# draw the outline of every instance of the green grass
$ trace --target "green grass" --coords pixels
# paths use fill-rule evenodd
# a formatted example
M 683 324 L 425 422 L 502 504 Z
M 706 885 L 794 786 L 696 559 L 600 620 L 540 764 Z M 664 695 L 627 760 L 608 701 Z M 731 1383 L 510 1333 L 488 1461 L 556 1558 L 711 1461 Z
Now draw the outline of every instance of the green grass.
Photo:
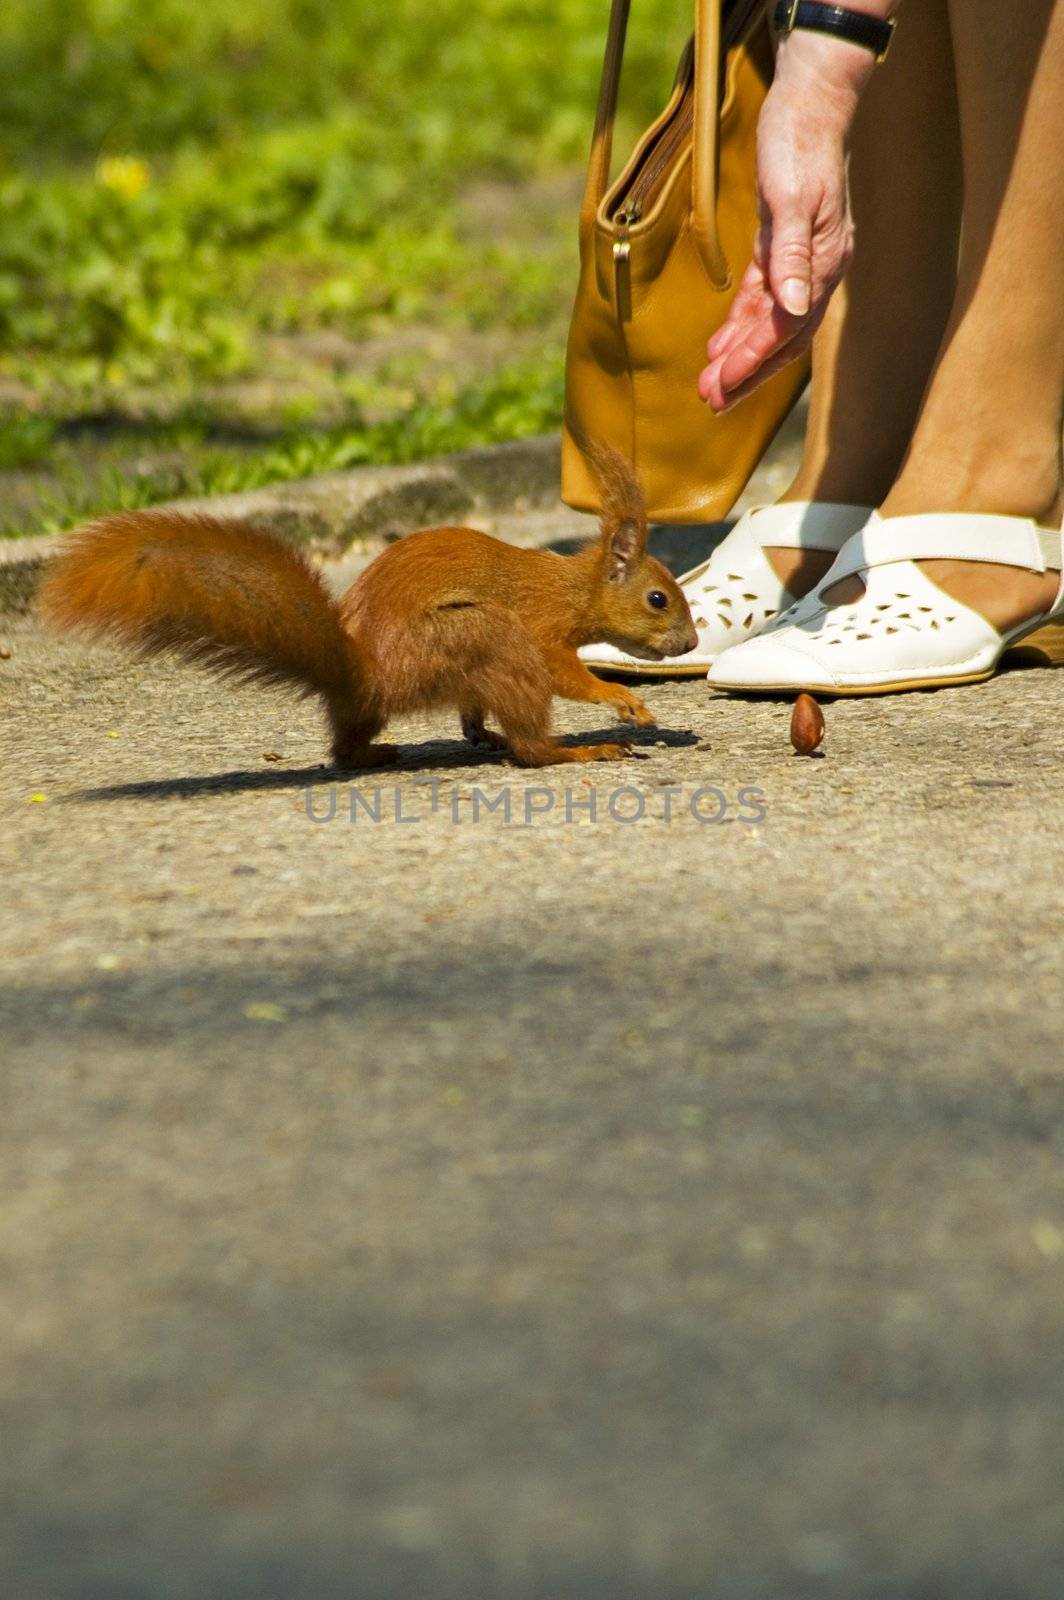
M 39 496 L 33 531 L 53 533 L 104 511 L 136 509 L 176 497 L 232 493 L 371 463 L 404 463 L 462 448 L 473 442 L 489 443 L 541 433 L 556 424 L 561 402 L 561 374 L 554 357 L 500 371 L 481 383 L 462 385 L 450 400 L 422 401 L 402 413 L 376 421 L 321 428 L 287 430 L 253 448 L 212 439 L 208 427 L 193 420 L 136 430 L 137 455 L 162 458 L 154 468 L 129 471 L 129 443 L 120 436 L 88 443 L 76 425 L 63 438 L 52 425 L 40 431 L 35 418 L 0 425 L 0 465 L 34 465 L 42 460 L 41 439 L 46 439 L 52 479 Z M 0 521 L 0 538 L 26 532 L 25 526 L 5 529 Z M 87 452 L 93 456 L 93 471 L 84 470 Z
M 136 415 L 150 395 L 149 411 L 194 417 L 206 386 L 224 411 L 224 387 L 270 376 L 280 344 L 326 330 L 375 341 L 407 326 L 511 333 L 517 343 L 496 372 L 454 373 L 442 404 L 439 374 L 408 373 L 398 404 L 389 379 L 366 367 L 344 395 L 343 417 L 316 415 L 313 399 L 277 396 L 276 439 L 241 470 L 253 474 L 364 459 L 385 460 L 553 425 L 559 419 L 561 354 L 575 258 L 570 208 L 529 229 L 518 205 L 493 224 L 470 213 L 467 196 L 486 181 L 514 190 L 584 162 L 607 11 L 605 0 L 564 0 L 548 8 L 516 0 L 357 0 L 235 0 L 204 8 L 179 0 L 6 0 L 0 15 L 0 404 L 9 420 L 0 430 L 0 470 L 48 466 L 54 440 L 78 417 Z M 635 9 L 626 98 L 632 127 L 659 106 L 686 20 L 676 5 L 644 0 Z M 144 480 L 125 486 L 128 494 L 152 492 Z

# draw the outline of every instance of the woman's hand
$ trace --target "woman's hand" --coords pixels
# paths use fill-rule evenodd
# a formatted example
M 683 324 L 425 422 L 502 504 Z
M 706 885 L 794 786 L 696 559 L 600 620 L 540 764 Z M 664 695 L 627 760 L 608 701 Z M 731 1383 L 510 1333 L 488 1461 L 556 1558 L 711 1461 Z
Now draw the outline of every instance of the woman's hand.
M 709 364 L 700 376 L 699 393 L 717 412 L 726 409 L 806 349 L 822 319 L 831 294 L 849 265 L 853 241 L 846 175 L 846 145 L 859 94 L 874 65 L 871 55 L 857 46 L 807 33 L 789 35 L 779 49 L 775 78 L 763 105 L 758 126 L 757 177 L 761 225 L 753 256 L 725 321 L 708 345 Z

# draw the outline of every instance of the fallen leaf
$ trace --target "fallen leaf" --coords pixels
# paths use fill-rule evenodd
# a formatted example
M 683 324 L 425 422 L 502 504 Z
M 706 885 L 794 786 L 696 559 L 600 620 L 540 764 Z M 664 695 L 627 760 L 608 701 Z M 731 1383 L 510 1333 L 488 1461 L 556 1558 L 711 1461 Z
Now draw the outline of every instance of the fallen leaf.
M 244 1006 L 244 1014 L 249 1020 L 274 1023 L 284 1022 L 288 1016 L 288 1011 L 285 1006 L 270 1002 L 255 1002 Z
M 1034 1245 L 1042 1256 L 1052 1259 L 1064 1256 L 1064 1231 L 1048 1221 L 1040 1220 L 1031 1227 L 1031 1234 Z

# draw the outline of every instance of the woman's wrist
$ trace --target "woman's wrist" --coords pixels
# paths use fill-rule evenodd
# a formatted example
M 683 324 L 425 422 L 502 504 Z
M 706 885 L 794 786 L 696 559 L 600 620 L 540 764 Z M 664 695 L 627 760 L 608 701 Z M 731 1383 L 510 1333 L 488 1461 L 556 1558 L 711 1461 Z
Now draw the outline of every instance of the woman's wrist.
M 796 30 L 781 41 L 777 52 L 774 87 L 789 89 L 799 95 L 809 95 L 821 122 L 828 122 L 841 132 L 847 132 L 852 121 L 863 89 L 876 69 L 875 59 L 865 48 L 843 40 L 810 31 Z
M 821 109 L 848 128 L 863 89 L 877 67 L 876 56 L 863 46 L 835 35 L 808 28 L 795 28 L 780 37 L 777 55 L 776 74 L 795 81 L 800 88 L 816 94 Z M 884 22 L 897 8 L 898 0 L 844 0 L 847 9 Z

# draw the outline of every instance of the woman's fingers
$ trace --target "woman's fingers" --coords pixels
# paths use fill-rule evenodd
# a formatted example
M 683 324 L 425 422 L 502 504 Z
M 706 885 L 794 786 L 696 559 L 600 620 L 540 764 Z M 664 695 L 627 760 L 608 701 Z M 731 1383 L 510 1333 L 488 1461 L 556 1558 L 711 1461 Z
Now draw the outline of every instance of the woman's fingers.
M 708 342 L 707 353 L 710 362 L 721 355 L 727 347 L 734 343 L 739 331 L 755 312 L 766 292 L 763 272 L 755 258 L 748 266 L 724 322 Z
M 709 394 L 703 394 L 715 411 L 720 412 L 731 409 L 749 394 L 804 353 L 810 346 L 826 314 L 828 303 L 826 298 L 799 327 L 793 339 L 760 364 L 753 375 L 744 381 L 722 385 L 719 380 L 712 385 L 714 396 L 720 401 L 716 405 Z
M 783 244 L 777 244 L 775 227 L 766 230 L 763 250 L 777 282 L 772 285 L 756 261 L 750 266 L 725 322 L 709 344 L 709 363 L 700 378 L 699 392 L 718 412 L 805 350 L 824 317 L 830 296 L 848 266 L 852 247 L 848 211 L 839 219 L 827 219 L 821 227 L 815 218 L 809 230 L 810 244 L 804 243 L 804 228 L 783 221 Z M 805 303 L 804 314 L 788 310 L 782 300 L 791 293 L 793 304 Z M 809 276 L 802 277 L 797 269 L 804 264 Z M 801 293 L 792 294 L 795 282 L 800 282 Z
M 815 213 L 799 196 L 790 196 L 773 209 L 768 246 L 767 276 L 775 300 L 782 309 L 794 317 L 804 317 L 809 313 L 812 300 L 812 262 Z
M 763 282 L 756 292 L 752 289 L 734 302 L 728 319 L 710 344 L 710 360 L 699 379 L 699 393 L 717 411 L 726 405 L 726 391 L 745 382 L 779 350 L 789 346 L 804 321 L 781 310 L 767 286 Z
M 824 297 L 806 319 L 792 318 L 783 313 L 770 301 L 770 310 L 764 318 L 737 329 L 733 343 L 703 370 L 699 380 L 699 395 L 717 412 L 724 411 L 800 355 L 809 347 L 827 312 L 828 297 Z
M 769 364 L 783 352 L 783 360 L 792 359 L 797 352 L 793 342 L 804 326 L 802 319 L 786 318 L 776 310 L 773 319 L 756 322 L 745 329 L 738 341 L 704 370 L 699 381 L 699 393 L 715 411 L 722 411 L 733 402 L 736 393 L 754 380 L 761 381 Z

